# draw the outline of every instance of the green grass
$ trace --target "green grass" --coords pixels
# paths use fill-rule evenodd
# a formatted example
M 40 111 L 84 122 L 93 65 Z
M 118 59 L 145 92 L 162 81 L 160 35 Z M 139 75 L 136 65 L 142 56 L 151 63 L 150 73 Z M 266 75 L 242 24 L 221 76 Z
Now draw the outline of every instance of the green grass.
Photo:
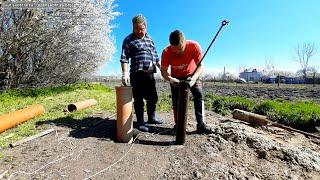
M 224 115 L 230 114 L 233 109 L 240 109 L 258 114 L 265 115 L 272 121 L 281 123 L 292 127 L 298 129 L 308 131 L 315 131 L 317 126 L 320 124 L 320 105 L 314 102 L 308 101 L 300 101 L 294 102 L 286 101 L 281 99 L 275 100 L 255 100 L 246 98 L 238 97 L 219 96 L 215 96 L 211 94 L 205 94 L 205 104 L 207 109 L 218 113 Z
M 159 93 L 159 96 L 157 104 L 157 111 L 168 112 L 172 110 L 172 106 L 171 93 L 161 92 L 163 93 Z
M 234 109 L 240 109 L 248 111 L 252 111 L 254 109 L 255 105 L 254 101 L 250 99 L 239 97 L 216 96 L 215 96 L 211 94 L 209 93 L 205 95 L 205 105 L 206 109 L 208 109 L 223 115 L 231 114 L 229 113 Z
M 266 115 L 270 119 L 277 122 L 291 126 L 298 129 L 310 131 L 314 131 L 316 126 L 320 123 L 320 105 L 313 102 L 304 101 L 292 102 L 282 101 L 284 100 L 273 101 L 267 100 L 269 101 L 264 101 L 259 104 L 256 108 L 256 112 L 260 112 L 260 114 Z
M 76 84 L 53 87 L 32 89 L 12 90 L 0 93 L 0 115 L 21 109 L 34 104 L 40 104 L 44 106 L 46 110 L 45 114 L 37 117 L 14 128 L 8 130 L 0 134 L 0 147 L 7 147 L 9 143 L 17 141 L 25 137 L 33 135 L 42 130 L 47 128 L 45 124 L 38 126 L 36 125 L 40 122 L 65 118 L 66 120 L 71 119 L 78 119 L 80 120 L 86 117 L 102 112 L 116 112 L 115 91 L 106 86 L 98 84 L 85 84 Z M 98 104 L 90 108 L 70 114 L 63 111 L 68 104 L 84 100 L 93 98 L 97 100 Z

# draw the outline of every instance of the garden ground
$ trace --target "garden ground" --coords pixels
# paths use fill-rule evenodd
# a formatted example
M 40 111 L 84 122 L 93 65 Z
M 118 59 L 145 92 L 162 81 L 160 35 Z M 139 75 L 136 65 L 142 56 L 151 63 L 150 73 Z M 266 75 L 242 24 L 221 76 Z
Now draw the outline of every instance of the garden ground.
M 214 128 L 215 133 L 207 135 L 200 135 L 195 133 L 196 126 L 193 112 L 189 111 L 186 143 L 183 145 L 174 145 L 175 135 L 171 129 L 173 125 L 171 113 L 159 113 L 158 116 L 166 122 L 161 125 L 153 125 L 150 133 L 143 133 L 135 130 L 135 140 L 133 144 L 115 143 L 115 120 L 112 114 L 97 114 L 97 116 L 84 119 L 81 122 L 61 119 L 46 122 L 52 128 L 56 129 L 55 132 L 43 137 L 11 149 L 5 149 L 1 151 L 3 157 L 0 166 L 0 173 L 9 170 L 4 179 L 83 179 L 87 178 L 94 179 L 320 179 L 320 151 L 319 140 L 306 137 L 300 134 L 288 132 L 274 127 L 262 127 L 254 128 L 243 122 L 227 117 L 223 117 L 212 112 L 206 112 L 207 123 Z

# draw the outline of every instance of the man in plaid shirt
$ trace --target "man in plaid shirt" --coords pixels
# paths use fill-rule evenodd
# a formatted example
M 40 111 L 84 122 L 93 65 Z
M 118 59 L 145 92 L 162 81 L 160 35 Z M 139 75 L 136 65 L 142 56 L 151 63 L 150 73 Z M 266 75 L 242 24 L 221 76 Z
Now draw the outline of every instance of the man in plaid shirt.
M 156 73 L 156 66 L 160 67 L 159 58 L 153 41 L 150 36 L 146 32 L 146 18 L 142 15 L 138 15 L 133 17 L 132 21 L 133 27 L 133 32 L 124 39 L 122 46 L 122 50 L 120 62 L 121 62 L 122 74 L 122 84 L 128 87 L 131 83 L 134 101 L 134 107 L 138 124 L 138 129 L 142 131 L 148 132 L 149 131 L 148 127 L 144 124 L 144 104 L 143 99 L 145 99 L 147 103 L 148 124 L 161 124 L 160 120 L 157 120 L 155 116 L 156 104 L 158 100 L 158 97 L 155 84 L 154 73 Z M 129 76 L 128 69 L 129 59 L 130 61 L 130 81 Z

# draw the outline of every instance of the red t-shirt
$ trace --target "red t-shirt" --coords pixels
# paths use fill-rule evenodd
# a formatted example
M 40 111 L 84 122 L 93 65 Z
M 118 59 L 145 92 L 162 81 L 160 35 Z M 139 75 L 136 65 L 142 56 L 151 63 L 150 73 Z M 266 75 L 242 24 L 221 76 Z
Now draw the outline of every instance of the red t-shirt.
M 161 66 L 169 68 L 168 67 L 170 66 L 171 70 L 171 76 L 176 77 L 183 77 L 191 75 L 195 70 L 196 68 L 196 64 L 199 63 L 202 57 L 201 49 L 200 45 L 196 42 L 191 40 L 187 40 L 186 42 L 185 49 L 182 55 L 177 55 L 172 52 L 171 46 L 166 47 L 163 51 L 162 53 L 161 60 Z

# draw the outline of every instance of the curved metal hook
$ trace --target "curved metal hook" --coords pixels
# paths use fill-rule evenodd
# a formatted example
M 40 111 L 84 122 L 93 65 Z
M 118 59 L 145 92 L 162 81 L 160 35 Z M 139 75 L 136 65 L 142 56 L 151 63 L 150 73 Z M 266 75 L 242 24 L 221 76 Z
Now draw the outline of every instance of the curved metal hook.
M 227 20 L 223 20 L 222 22 L 222 26 L 228 25 L 229 21 Z

